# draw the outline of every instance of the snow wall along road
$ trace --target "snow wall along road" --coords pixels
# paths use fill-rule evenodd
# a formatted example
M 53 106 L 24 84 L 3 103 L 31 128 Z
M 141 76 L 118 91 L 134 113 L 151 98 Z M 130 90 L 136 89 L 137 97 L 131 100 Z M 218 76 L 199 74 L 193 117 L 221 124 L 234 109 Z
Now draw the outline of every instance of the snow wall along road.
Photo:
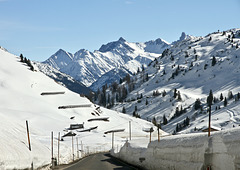
M 209 166 L 213 170 L 233 170 L 240 169 L 240 128 L 234 128 L 234 129 L 212 133 L 210 137 L 207 136 L 207 133 L 191 134 L 178 135 L 165 137 L 160 140 L 160 142 L 154 141 L 149 144 L 147 148 L 143 148 L 135 147 L 131 146 L 131 142 L 124 145 L 121 149 L 119 153 L 112 152 L 113 155 L 125 161 L 143 168 L 150 169 L 158 170 L 171 169 L 184 170 L 188 169 L 195 170 L 206 170 Z

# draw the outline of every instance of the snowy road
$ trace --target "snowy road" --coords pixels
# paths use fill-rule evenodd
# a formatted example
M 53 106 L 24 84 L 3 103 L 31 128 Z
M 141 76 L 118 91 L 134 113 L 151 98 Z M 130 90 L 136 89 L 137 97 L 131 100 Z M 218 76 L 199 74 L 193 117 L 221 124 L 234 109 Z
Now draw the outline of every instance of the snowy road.
M 87 157 L 72 165 L 64 168 L 60 168 L 60 169 L 69 170 L 97 170 L 101 169 L 108 170 L 119 169 L 126 170 L 130 170 L 139 169 L 132 166 L 126 164 L 116 158 L 112 157 L 109 153 L 98 153 L 100 154 L 95 154 Z

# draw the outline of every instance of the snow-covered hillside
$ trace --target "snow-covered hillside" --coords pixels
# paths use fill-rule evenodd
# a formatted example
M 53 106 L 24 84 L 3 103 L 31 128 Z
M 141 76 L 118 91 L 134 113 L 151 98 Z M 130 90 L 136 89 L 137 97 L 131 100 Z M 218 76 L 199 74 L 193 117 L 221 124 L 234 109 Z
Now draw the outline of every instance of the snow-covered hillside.
M 101 81 L 100 82 L 104 80 L 99 80 L 103 75 L 116 68 L 122 67 L 128 70 L 132 73 L 136 72 L 139 66 L 148 64 L 157 57 L 167 48 L 171 45 L 160 39 L 154 41 L 150 41 L 145 43 L 131 43 L 127 41 L 121 37 L 118 41 L 111 42 L 105 45 L 102 45 L 99 50 L 96 50 L 93 52 L 83 49 L 80 50 L 74 54 L 69 53 L 61 49 L 54 54 L 48 59 L 43 63 L 46 63 L 58 70 L 71 76 L 76 80 L 82 83 L 88 87 L 90 85 L 98 80 Z M 99 84 L 97 88 L 94 85 L 94 89 L 101 88 L 102 84 Z M 130 63 L 135 63 L 134 65 Z M 112 77 L 116 74 L 114 73 Z M 115 79 L 119 77 L 115 77 Z
M 88 94 L 92 91 L 90 89 L 70 76 L 59 71 L 51 66 L 50 65 L 38 62 L 35 61 L 34 63 L 36 67 L 34 68 L 42 72 L 48 76 L 53 79 L 60 84 L 61 84 L 70 90 L 79 94 L 90 95 Z
M 102 108 L 98 109 L 98 107 L 91 103 L 87 98 L 81 97 L 77 94 L 70 91 L 39 71 L 31 71 L 25 63 L 20 62 L 20 58 L 7 52 L 1 48 L 0 53 L 1 62 L 0 63 L 0 117 L 0 169 L 20 169 L 29 168 L 32 162 L 34 169 L 50 163 L 51 159 L 51 132 L 54 131 L 54 157 L 57 157 L 57 142 L 58 132 L 61 132 L 61 135 L 68 133 L 63 130 L 73 124 L 80 123 L 84 123 L 84 130 L 92 127 L 99 126 L 90 132 L 77 132 L 76 130 L 72 131 L 77 134 L 74 138 L 74 147 L 76 150 L 76 136 L 83 145 L 83 150 L 82 154 L 89 152 L 109 150 L 111 147 L 111 134 L 104 134 L 105 131 L 125 128 L 125 132 L 115 133 L 115 147 L 122 145 L 128 137 L 129 131 L 128 125 L 130 120 L 132 127 L 132 138 L 142 138 L 142 144 L 148 141 L 147 134 L 141 129 L 152 127 L 152 124 L 143 120 L 134 118 L 124 114 Z M 65 137 L 64 141 L 60 141 L 60 163 L 66 163 L 72 160 L 72 143 L 71 138 Z M 26 119 L 28 122 L 30 131 L 31 151 L 28 148 L 28 142 L 26 130 Z M 74 106 L 78 105 L 83 106 L 78 108 L 59 109 L 59 106 L 69 106 Z M 100 118 L 106 118 L 109 117 L 109 121 L 88 121 L 89 119 Z M 74 150 L 75 158 L 78 152 Z M 48 94 L 50 95 L 41 95 L 42 93 Z M 55 92 L 59 93 L 54 95 Z
M 240 80 L 239 76 L 240 68 L 240 29 L 234 29 L 226 31 L 212 33 L 204 37 L 197 37 L 189 36 L 181 41 L 175 42 L 173 46 L 163 52 L 159 58 L 155 60 L 142 72 L 133 77 L 129 83 L 125 82 L 117 87 L 122 88 L 124 85 L 128 94 L 121 104 L 116 101 L 113 109 L 120 111 L 124 108 L 128 114 L 138 114 L 144 119 L 151 121 L 155 118 L 157 123 L 161 122 L 163 130 L 172 133 L 178 131 L 182 133 L 197 132 L 208 126 L 208 114 L 207 110 L 206 99 L 212 89 L 214 100 L 212 107 L 212 125 L 220 129 L 224 129 L 233 128 L 240 125 L 240 102 L 238 101 L 240 96 Z M 111 98 L 112 90 L 107 90 Z M 222 93 L 223 99 L 219 99 Z M 113 96 L 117 96 L 114 92 Z M 200 107 L 197 103 L 195 108 L 196 100 Z M 163 118 L 166 118 L 164 123 Z M 135 87 L 134 89 L 129 87 Z M 226 96 L 226 101 L 224 101 Z

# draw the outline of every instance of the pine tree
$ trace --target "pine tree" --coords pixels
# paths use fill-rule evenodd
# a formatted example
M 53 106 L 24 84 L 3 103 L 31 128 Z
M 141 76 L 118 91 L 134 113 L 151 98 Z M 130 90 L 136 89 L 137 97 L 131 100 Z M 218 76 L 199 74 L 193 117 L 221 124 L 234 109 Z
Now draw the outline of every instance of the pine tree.
M 122 113 L 126 113 L 126 111 L 125 107 L 123 107 L 122 112 Z
M 23 62 L 23 56 L 24 55 L 20 54 L 20 62 Z
M 179 115 L 179 111 L 178 107 L 176 107 L 175 114 L 176 117 L 180 116 Z
M 24 63 L 27 63 L 27 59 L 28 58 L 24 57 Z
M 156 92 L 154 90 L 153 92 L 153 96 L 156 96 Z
M 209 95 L 207 98 L 207 102 L 208 106 L 211 106 L 212 105 L 213 97 L 212 90 L 210 90 Z
M 163 123 L 165 126 L 168 122 L 164 113 L 163 119 Z
M 123 82 L 122 78 L 120 78 L 119 83 L 120 84 L 124 83 Z
M 146 103 L 144 104 L 148 105 L 148 100 L 146 98 Z
M 142 65 L 142 72 L 145 70 L 144 65 Z
M 135 106 L 135 110 L 133 111 L 137 112 L 137 106 Z
M 138 66 L 137 73 L 141 72 L 140 71 L 139 67 Z
M 34 68 L 31 64 L 30 69 L 32 71 L 34 71 Z
M 182 101 L 181 95 L 179 90 L 177 96 L 178 101 Z
M 200 99 L 196 99 L 194 106 L 194 109 L 197 110 L 200 108 L 201 108 L 201 103 Z
M 165 89 L 162 93 L 162 97 L 165 97 L 166 96 L 166 92 Z
M 212 61 L 212 65 L 213 67 L 216 63 L 217 62 L 215 56 L 213 56 Z
M 224 107 L 228 106 L 227 105 L 227 100 L 225 96 L 224 101 Z
M 137 112 L 133 111 L 133 117 L 136 117 L 136 113 Z
M 149 76 L 147 72 L 146 75 L 146 76 L 145 80 L 148 81 L 149 80 Z
M 131 79 L 129 74 L 127 74 L 125 78 L 126 82 L 129 84 Z
M 187 115 L 186 122 L 186 126 L 188 126 L 190 122 L 190 120 Z
M 176 132 L 179 132 L 180 131 L 179 126 L 179 124 L 177 124 L 176 127 Z
M 228 98 L 229 100 L 233 98 L 233 96 L 232 91 L 229 91 L 228 94 Z
M 174 98 L 178 97 L 177 96 L 177 91 L 178 90 L 174 89 Z
M 220 97 L 221 102 L 223 100 L 223 96 L 221 92 Z
M 153 116 L 152 122 L 156 127 L 157 125 L 156 118 L 154 117 Z

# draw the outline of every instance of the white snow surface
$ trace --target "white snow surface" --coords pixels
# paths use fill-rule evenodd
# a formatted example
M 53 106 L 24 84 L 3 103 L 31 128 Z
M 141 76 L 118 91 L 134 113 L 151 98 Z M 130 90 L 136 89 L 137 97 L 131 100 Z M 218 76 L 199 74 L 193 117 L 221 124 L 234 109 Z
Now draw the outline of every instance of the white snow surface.
M 7 52 L 7 51 L 0 49 L 0 56 L 1 60 L 0 65 L 0 119 L 0 169 L 19 169 L 30 168 L 32 162 L 35 168 L 51 163 L 51 133 L 53 130 L 54 136 L 54 157 L 57 157 L 57 145 L 58 131 L 62 135 L 66 133 L 63 130 L 72 124 L 84 122 L 84 129 L 97 126 L 98 128 L 90 132 L 82 132 L 72 131 L 77 134 L 74 138 L 74 147 L 76 150 L 76 137 L 84 145 L 79 145 L 79 150 L 82 146 L 83 151 L 80 155 L 80 157 L 90 152 L 105 151 L 111 149 L 111 134 L 104 134 L 105 131 L 125 128 L 125 132 L 115 133 L 115 148 L 120 147 L 126 141 L 129 136 L 129 121 L 131 121 L 132 131 L 132 138 L 148 139 L 148 135 L 141 129 L 153 127 L 152 123 L 139 119 L 134 118 L 124 114 L 102 108 L 99 116 L 93 114 L 98 106 L 91 103 L 88 99 L 70 91 L 42 73 L 37 71 L 31 71 L 26 64 L 20 62 L 20 58 Z M 64 141 L 60 141 L 60 164 L 72 161 L 71 138 L 65 137 Z M 58 109 L 59 106 L 72 105 L 87 105 L 92 105 L 89 107 L 76 108 L 68 109 Z M 26 128 L 26 119 L 29 125 L 31 146 L 32 150 L 29 152 Z M 100 117 L 109 117 L 109 122 L 99 121 L 88 122 L 87 120 L 93 118 L 98 118 Z M 39 95 L 43 92 L 65 92 L 65 94 L 53 95 Z M 75 158 L 78 152 L 74 150 Z M 69 118 L 75 116 L 74 120 Z M 161 133 L 165 134 L 162 130 Z
M 190 120 L 190 125 L 181 129 L 181 133 L 187 133 L 198 132 L 208 125 L 208 117 L 206 100 L 211 89 L 216 100 L 212 106 L 212 125 L 222 129 L 229 129 L 240 125 L 240 102 L 235 100 L 238 93 L 240 93 L 240 80 L 239 76 L 240 68 L 240 29 L 233 29 L 222 32 L 215 32 L 203 37 L 199 37 L 187 36 L 183 33 L 182 41 L 178 41 L 167 50 L 148 67 L 143 71 L 132 78 L 134 84 L 136 88 L 128 94 L 124 103 L 116 103 L 113 109 L 121 111 L 124 106 L 127 113 L 131 115 L 137 105 L 137 113 L 144 119 L 151 121 L 155 117 L 157 121 L 163 123 L 163 116 L 165 115 L 168 121 L 167 125 L 162 125 L 163 130 L 169 133 L 173 133 L 176 129 L 176 125 L 182 123 L 187 116 Z M 173 118 L 177 107 L 185 109 L 187 112 L 178 117 Z M 194 110 L 194 104 L 196 99 L 200 99 L 203 110 Z M 175 88 L 180 92 L 182 100 L 173 97 L 173 92 Z M 224 102 L 219 100 L 221 92 L 225 98 L 226 97 L 228 105 L 224 108 Z M 149 80 L 143 82 L 143 78 L 148 73 Z M 214 56 L 216 59 L 216 64 L 212 67 L 212 60 Z M 158 91 L 160 96 L 153 96 L 154 91 Z M 232 92 L 233 98 L 229 99 L 229 92 Z M 166 92 L 166 96 L 161 96 L 164 89 Z M 142 93 L 143 99 L 137 99 Z M 176 70 L 179 70 L 176 76 Z M 146 101 L 149 103 L 146 105 Z

